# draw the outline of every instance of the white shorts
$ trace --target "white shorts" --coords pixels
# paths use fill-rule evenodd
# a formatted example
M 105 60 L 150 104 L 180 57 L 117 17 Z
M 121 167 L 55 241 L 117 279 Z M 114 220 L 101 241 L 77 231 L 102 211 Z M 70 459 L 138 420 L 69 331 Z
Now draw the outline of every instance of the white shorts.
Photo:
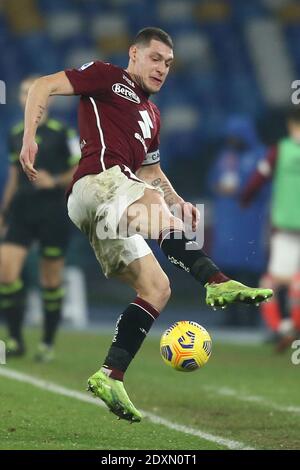
M 84 176 L 75 183 L 68 199 L 68 214 L 73 223 L 84 233 L 88 236 L 91 245 L 106 277 L 110 277 L 119 273 L 133 261 L 153 252 L 142 236 L 138 234 L 128 237 L 121 237 L 118 233 L 118 226 L 122 215 L 128 206 L 142 197 L 146 188 L 156 190 L 154 187 L 138 179 L 125 165 L 121 167 L 117 165 L 99 174 Z
M 271 237 L 271 248 L 268 272 L 272 275 L 286 278 L 290 278 L 300 271 L 300 234 L 288 232 L 281 231 L 274 233 Z

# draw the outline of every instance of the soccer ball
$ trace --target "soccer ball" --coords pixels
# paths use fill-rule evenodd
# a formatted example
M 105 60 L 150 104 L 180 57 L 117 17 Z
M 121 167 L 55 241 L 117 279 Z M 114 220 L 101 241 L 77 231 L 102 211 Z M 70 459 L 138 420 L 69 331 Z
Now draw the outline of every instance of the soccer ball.
M 207 362 L 211 354 L 212 344 L 211 337 L 204 327 L 192 321 L 180 321 L 175 323 L 164 332 L 161 338 L 160 345 L 160 352 L 164 362 L 168 365 L 179 371 L 189 372 L 200 368 Z

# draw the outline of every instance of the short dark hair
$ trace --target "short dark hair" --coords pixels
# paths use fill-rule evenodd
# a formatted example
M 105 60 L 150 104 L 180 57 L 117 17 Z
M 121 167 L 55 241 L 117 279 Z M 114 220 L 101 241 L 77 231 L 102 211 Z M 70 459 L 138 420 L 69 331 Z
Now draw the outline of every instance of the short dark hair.
M 157 40 L 164 43 L 172 49 L 173 49 L 173 42 L 171 37 L 168 33 L 161 29 L 156 27 L 147 27 L 145 28 L 144 28 L 139 31 L 134 39 L 133 44 L 141 44 L 146 46 L 149 45 L 150 41 L 153 40 Z
M 290 107 L 287 113 L 287 118 L 288 120 L 293 122 L 298 123 L 300 124 L 300 107 L 296 105 Z

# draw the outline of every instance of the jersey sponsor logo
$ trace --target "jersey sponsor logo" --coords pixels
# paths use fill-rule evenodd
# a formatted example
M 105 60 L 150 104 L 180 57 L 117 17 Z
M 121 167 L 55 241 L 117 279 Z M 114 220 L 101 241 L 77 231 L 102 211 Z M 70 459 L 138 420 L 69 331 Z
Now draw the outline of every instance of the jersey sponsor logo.
M 131 87 L 135 88 L 135 86 L 134 82 L 129 79 L 126 75 L 123 75 L 122 77 Z
M 86 63 L 81 66 L 78 70 L 81 71 L 83 71 L 87 68 L 94 64 L 94 61 L 92 61 L 87 63 Z
M 130 101 L 138 104 L 140 103 L 140 99 L 134 91 L 126 85 L 119 83 L 115 83 L 112 87 L 113 92 L 119 96 L 126 99 Z

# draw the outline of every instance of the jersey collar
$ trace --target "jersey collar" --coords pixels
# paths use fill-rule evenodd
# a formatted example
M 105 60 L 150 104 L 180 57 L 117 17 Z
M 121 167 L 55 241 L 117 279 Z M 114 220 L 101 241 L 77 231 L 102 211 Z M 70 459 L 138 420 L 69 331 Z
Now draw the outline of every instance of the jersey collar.
M 150 94 L 145 91 L 132 77 L 124 68 L 123 71 L 123 72 L 131 82 L 133 82 L 139 93 L 147 99 L 149 99 L 150 95 Z

